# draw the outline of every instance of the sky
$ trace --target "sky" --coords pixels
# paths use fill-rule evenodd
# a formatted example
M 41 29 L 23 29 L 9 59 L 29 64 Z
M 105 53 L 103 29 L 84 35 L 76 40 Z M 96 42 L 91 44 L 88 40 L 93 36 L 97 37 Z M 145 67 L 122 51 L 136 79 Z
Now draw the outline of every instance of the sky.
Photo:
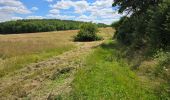
M 9 21 L 9 20 L 28 19 L 53 19 L 70 20 L 83 21 L 88 22 L 101 23 L 110 24 L 120 19 L 123 15 L 118 14 L 117 11 L 117 7 L 112 7 L 113 0 L 0 0 L 0 22 Z

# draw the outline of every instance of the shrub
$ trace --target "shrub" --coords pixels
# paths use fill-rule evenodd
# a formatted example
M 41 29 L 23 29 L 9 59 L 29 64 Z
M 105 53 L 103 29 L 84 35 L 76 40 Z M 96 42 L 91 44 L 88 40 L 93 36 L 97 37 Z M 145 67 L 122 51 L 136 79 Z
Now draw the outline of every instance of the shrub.
M 169 75 L 170 75 L 168 70 L 170 69 L 170 65 L 169 67 L 170 61 L 170 52 L 166 52 L 161 49 L 162 50 L 157 51 L 157 52 L 154 57 L 157 63 L 157 65 L 155 71 L 155 75 L 157 76 L 161 76 L 159 77 L 165 78 L 165 79 L 170 81 L 170 79 Z
M 126 17 L 124 19 L 123 17 L 120 21 L 120 26 L 117 27 L 116 34 L 115 36 L 119 42 L 124 44 L 129 45 L 133 42 L 133 34 L 132 36 L 133 30 L 134 30 L 132 26 L 134 24 L 131 23 L 131 19 Z
M 97 34 L 96 34 L 98 31 L 98 29 L 96 25 L 91 23 L 85 23 L 87 24 L 82 24 L 80 28 L 80 30 L 77 35 L 77 36 L 74 37 L 74 40 L 77 41 L 90 41 L 101 40 L 101 37 L 97 36 Z

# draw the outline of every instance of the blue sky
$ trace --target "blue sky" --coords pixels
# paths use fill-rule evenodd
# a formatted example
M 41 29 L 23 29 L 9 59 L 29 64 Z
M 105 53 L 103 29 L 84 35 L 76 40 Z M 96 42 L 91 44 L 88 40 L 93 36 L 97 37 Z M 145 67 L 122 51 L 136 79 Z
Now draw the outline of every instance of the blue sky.
M 0 22 L 9 21 L 9 20 L 26 19 L 45 19 L 43 18 L 50 19 L 59 19 L 68 20 L 87 21 L 91 21 L 95 23 L 101 23 L 110 24 L 115 21 L 119 20 L 122 15 L 118 14 L 116 8 L 113 8 L 112 6 L 113 0 L 0 0 Z

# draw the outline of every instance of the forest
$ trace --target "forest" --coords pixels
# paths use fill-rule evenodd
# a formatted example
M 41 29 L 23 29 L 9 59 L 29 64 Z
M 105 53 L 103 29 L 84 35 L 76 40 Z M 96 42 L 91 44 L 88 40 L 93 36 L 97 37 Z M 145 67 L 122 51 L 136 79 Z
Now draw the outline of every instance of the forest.
M 79 26 L 84 23 L 88 23 L 86 22 L 75 21 L 67 20 L 51 19 L 24 19 L 22 20 L 12 21 L 4 22 L 0 23 L 0 34 L 7 34 L 24 33 L 41 32 L 55 31 L 66 30 L 72 30 L 79 29 Z M 96 25 L 99 27 L 106 27 L 109 26 L 104 24 L 100 23 Z

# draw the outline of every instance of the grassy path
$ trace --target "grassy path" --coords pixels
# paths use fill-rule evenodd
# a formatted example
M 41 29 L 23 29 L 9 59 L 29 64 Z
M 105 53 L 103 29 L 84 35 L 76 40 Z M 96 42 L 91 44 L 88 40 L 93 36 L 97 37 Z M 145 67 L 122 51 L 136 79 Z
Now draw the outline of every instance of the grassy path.
M 116 46 L 112 43 L 106 43 L 96 49 L 94 53 L 87 57 L 86 62 L 86 66 L 83 67 L 75 76 L 75 78 L 72 84 L 73 89 L 68 97 L 63 96 L 64 99 L 81 100 L 157 100 L 159 99 L 151 88 L 147 83 L 142 83 L 135 73 L 129 69 L 129 66 L 120 59 L 117 59 L 117 53 Z M 62 98 L 62 96 L 59 97 Z

